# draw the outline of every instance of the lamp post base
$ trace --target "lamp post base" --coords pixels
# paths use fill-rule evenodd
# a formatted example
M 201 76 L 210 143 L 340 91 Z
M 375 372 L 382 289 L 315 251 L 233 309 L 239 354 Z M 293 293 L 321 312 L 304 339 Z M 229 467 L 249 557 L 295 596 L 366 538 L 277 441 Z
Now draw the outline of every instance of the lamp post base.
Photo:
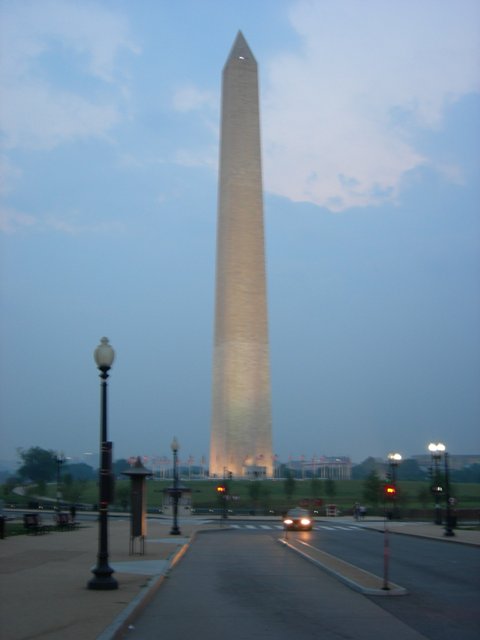
M 181 535 L 181 532 L 178 526 L 174 525 L 176 526 L 173 526 L 170 532 L 170 535 Z
M 444 534 L 444 536 L 449 537 L 454 537 L 455 535 L 453 529 L 455 525 L 455 524 L 451 515 L 452 514 L 447 514 L 446 520 L 446 524 Z
M 116 579 L 112 576 L 113 571 L 109 566 L 104 568 L 97 568 L 93 570 L 94 575 L 87 584 L 87 588 L 93 590 L 114 590 L 118 588 L 118 583 Z

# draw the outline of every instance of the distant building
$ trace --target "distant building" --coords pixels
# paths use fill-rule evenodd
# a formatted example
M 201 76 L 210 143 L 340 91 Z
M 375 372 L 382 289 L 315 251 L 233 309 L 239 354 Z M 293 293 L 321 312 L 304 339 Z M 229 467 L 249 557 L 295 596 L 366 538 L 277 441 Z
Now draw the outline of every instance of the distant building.
M 321 456 L 319 458 L 291 460 L 285 466 L 289 469 L 294 472 L 296 476 L 304 478 L 315 477 L 323 479 L 344 480 L 351 480 L 351 475 L 352 463 L 350 458 L 345 456 L 335 456 L 331 457 Z
M 480 455 L 476 454 L 471 455 L 465 454 L 448 454 L 449 469 L 454 470 L 461 470 L 475 464 L 480 464 Z M 423 468 L 428 469 L 432 464 L 432 458 L 430 454 L 423 454 L 419 455 L 414 455 L 410 457 L 417 461 L 418 465 Z

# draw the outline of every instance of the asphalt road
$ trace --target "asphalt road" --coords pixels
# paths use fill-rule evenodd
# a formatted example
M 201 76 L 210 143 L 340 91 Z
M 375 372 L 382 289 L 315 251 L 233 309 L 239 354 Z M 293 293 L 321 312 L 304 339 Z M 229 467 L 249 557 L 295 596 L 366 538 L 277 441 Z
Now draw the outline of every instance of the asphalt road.
M 275 530 L 267 531 L 259 527 L 254 529 L 213 531 L 198 534 L 183 559 L 175 566 L 154 597 L 127 633 L 129 639 L 154 640 L 158 638 L 191 638 L 205 639 L 226 637 L 230 640 L 251 640 L 257 638 L 264 640 L 311 640 L 317 638 L 324 640 L 368 640 L 387 637 L 391 640 L 425 640 L 422 636 L 373 602 L 351 589 L 277 542 L 280 532 Z
M 377 604 L 433 640 L 478 640 L 480 636 L 480 553 L 478 548 L 439 540 L 422 539 L 411 536 L 389 534 L 388 539 L 390 579 L 408 590 L 409 596 L 398 598 L 374 598 Z M 317 530 L 311 534 L 310 543 L 325 551 L 378 575 L 383 576 L 384 534 L 367 530 L 320 529 L 317 522 Z

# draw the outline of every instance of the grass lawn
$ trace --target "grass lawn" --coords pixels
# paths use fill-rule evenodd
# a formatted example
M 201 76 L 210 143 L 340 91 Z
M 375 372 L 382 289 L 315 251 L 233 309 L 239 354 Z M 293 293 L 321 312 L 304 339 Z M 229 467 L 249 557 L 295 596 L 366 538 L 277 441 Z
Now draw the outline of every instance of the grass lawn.
M 327 495 L 328 483 L 323 480 L 294 480 L 292 496 L 287 496 L 285 479 L 252 481 L 232 479 L 228 483 L 229 498 L 228 507 L 237 511 L 251 511 L 251 510 L 280 512 L 304 502 L 311 508 L 335 503 L 343 513 L 350 512 L 355 502 L 364 503 L 364 480 L 336 480 L 333 484 L 334 495 Z M 399 506 L 404 509 L 433 508 L 433 502 L 429 492 L 429 483 L 420 481 L 399 481 L 397 485 Z M 192 507 L 199 509 L 218 508 L 221 504 L 217 494 L 216 487 L 222 480 L 191 480 L 180 478 L 180 484 L 191 490 Z M 480 485 L 472 483 L 452 483 L 451 494 L 456 497 L 459 508 L 480 509 Z M 161 508 L 163 504 L 164 489 L 172 485 L 172 480 L 149 479 L 146 483 L 147 491 L 147 504 L 149 509 Z M 98 501 L 98 482 L 91 481 L 84 484 L 77 502 L 95 505 Z M 116 507 L 120 508 L 122 502 L 129 504 L 130 481 L 126 479 L 117 479 L 115 483 Z M 56 498 L 56 483 L 47 486 L 47 497 Z M 11 499 L 18 502 L 18 496 L 11 495 Z M 10 503 L 10 497 L 5 495 L 5 503 Z M 370 514 L 372 505 L 366 504 Z M 26 507 L 26 499 L 21 506 Z M 423 491 L 424 497 L 420 498 Z

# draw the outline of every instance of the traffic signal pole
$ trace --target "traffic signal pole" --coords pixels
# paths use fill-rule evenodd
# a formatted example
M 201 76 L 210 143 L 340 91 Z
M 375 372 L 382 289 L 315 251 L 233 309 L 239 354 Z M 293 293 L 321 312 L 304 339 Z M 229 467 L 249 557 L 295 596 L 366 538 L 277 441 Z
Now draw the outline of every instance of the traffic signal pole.
M 385 501 L 384 510 L 384 536 L 383 559 L 383 583 L 382 590 L 389 590 L 389 571 L 390 547 L 388 521 L 393 516 L 395 505 L 396 493 L 397 493 L 395 484 L 386 484 L 384 487 L 384 497 Z M 389 512 L 391 517 L 388 517 L 387 510 L 387 505 L 389 502 L 391 506 Z
M 217 486 L 216 491 L 217 489 L 217 494 L 221 500 L 222 508 L 222 514 L 221 516 L 222 520 L 226 520 L 228 518 L 227 501 L 227 496 L 228 492 L 226 483 Z
M 384 521 L 384 537 L 383 560 L 383 583 L 382 590 L 389 590 L 389 560 L 390 556 L 389 541 L 389 531 L 387 523 L 387 519 L 385 516 Z

